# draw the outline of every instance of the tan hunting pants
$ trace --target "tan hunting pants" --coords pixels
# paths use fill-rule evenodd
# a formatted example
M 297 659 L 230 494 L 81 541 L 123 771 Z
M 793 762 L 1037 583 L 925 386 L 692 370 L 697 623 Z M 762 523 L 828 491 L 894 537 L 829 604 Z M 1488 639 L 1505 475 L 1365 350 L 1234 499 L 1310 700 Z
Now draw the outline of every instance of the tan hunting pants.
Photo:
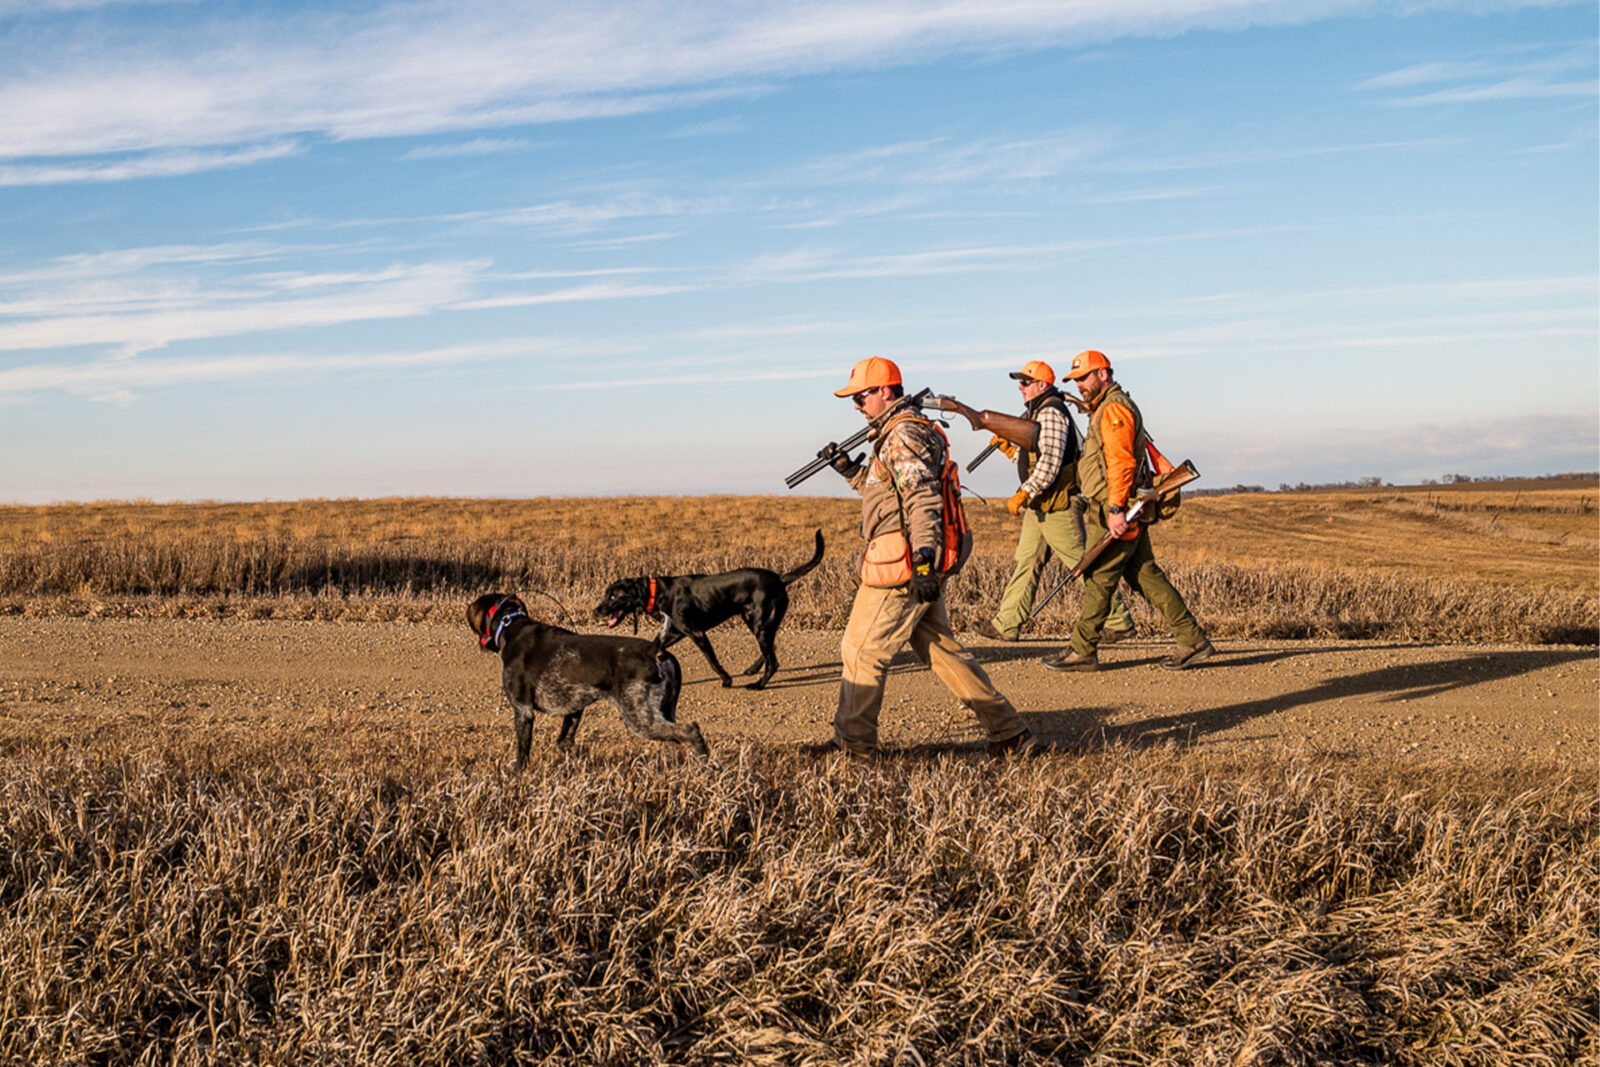
M 859 587 L 841 643 L 842 681 L 835 723 L 835 740 L 840 746 L 855 752 L 869 752 L 878 745 L 878 724 L 889 666 L 894 654 L 909 643 L 916 657 L 939 677 L 962 704 L 974 711 L 990 742 L 1006 741 L 1024 733 L 1027 728 L 1008 699 L 998 692 L 977 660 L 954 638 L 943 598 L 929 604 L 919 603 L 907 587 L 879 588 Z

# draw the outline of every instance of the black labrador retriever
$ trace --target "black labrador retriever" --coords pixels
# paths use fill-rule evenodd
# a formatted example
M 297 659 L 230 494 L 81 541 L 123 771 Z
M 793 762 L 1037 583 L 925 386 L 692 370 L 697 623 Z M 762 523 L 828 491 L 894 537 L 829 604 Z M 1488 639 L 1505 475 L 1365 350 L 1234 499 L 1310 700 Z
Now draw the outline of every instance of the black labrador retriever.
M 749 687 L 761 690 L 779 668 L 775 647 L 775 636 L 788 608 L 787 586 L 816 567 L 824 555 L 824 540 L 820 529 L 815 532 L 815 553 L 809 561 L 783 575 L 763 568 L 745 568 L 718 574 L 624 578 L 611 583 L 595 611 L 613 628 L 624 618 L 642 612 L 662 619 L 662 630 L 656 641 L 663 650 L 687 636 L 696 644 L 726 688 L 733 680 L 717 660 L 706 632 L 738 614 L 757 641 L 761 656 L 743 674 L 750 675 L 762 668 L 762 676 Z
M 587 706 L 604 697 L 617 704 L 625 730 L 635 737 L 680 743 L 704 758 L 709 752 L 697 723 L 676 724 L 675 711 L 681 685 L 681 674 L 677 659 L 653 642 L 631 637 L 580 634 L 532 620 L 517 596 L 490 593 L 476 599 L 467 607 L 467 620 L 485 652 L 499 652 L 503 663 L 502 689 L 514 708 L 517 768 L 524 768 L 530 752 L 534 716 L 540 712 L 563 716 L 556 744 L 569 744 Z

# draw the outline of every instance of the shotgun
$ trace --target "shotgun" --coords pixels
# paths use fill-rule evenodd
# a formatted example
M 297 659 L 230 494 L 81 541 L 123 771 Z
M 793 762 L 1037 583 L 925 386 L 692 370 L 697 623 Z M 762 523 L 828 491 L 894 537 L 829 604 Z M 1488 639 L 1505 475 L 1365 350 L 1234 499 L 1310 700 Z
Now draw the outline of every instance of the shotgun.
M 788 488 L 792 489 L 831 464 L 831 460 L 838 454 L 848 454 L 852 449 L 875 437 L 876 429 L 869 425 L 832 447 L 821 450 L 815 459 L 786 477 L 785 481 Z M 910 398 L 911 404 L 918 407 L 937 407 L 929 401 L 932 394 L 931 388 L 926 388 Z
M 927 405 L 949 413 L 964 416 L 974 430 L 987 430 L 996 436 L 1031 451 L 1037 447 L 1038 423 L 1026 416 L 1012 416 L 989 410 L 977 411 L 951 397 L 938 396 Z M 992 442 L 968 463 L 966 470 L 969 474 L 999 448 L 998 444 Z M 1081 411 L 1088 411 L 1087 405 L 1077 398 L 1061 393 L 1062 400 L 1073 404 Z
M 1125 513 L 1125 517 L 1131 525 L 1147 505 L 1151 506 L 1200 477 L 1198 471 L 1188 459 L 1166 474 L 1159 477 L 1151 487 L 1136 494 Z M 1081 577 L 1115 538 L 1108 530 L 1094 545 L 1088 548 L 1078 562 L 1061 582 L 1035 606 L 1029 616 L 1030 620 L 1038 615 L 1044 608 L 1068 583 Z

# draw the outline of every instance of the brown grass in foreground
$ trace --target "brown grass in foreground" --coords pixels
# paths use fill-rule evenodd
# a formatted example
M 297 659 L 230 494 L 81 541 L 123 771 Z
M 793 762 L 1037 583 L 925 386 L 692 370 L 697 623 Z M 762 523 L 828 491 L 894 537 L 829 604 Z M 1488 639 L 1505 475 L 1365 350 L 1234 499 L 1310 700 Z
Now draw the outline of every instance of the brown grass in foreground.
M 0 508 L 0 611 L 53 614 L 391 619 L 456 618 L 462 600 L 492 588 L 549 593 L 581 623 L 609 581 L 628 574 L 708 572 L 749 565 L 791 567 L 809 556 L 812 529 L 822 528 L 831 546 L 822 568 L 795 587 L 791 624 L 813 627 L 841 626 L 849 607 L 857 506 L 846 499 L 744 497 L 632 499 L 302 501 L 282 504 L 100 505 Z M 1600 623 L 1600 591 L 1592 491 L 1567 489 L 1237 495 L 1188 500 L 1177 519 L 1154 529 L 1159 554 L 1196 613 L 1216 636 L 1346 636 L 1420 640 L 1594 643 Z M 994 607 L 1009 575 L 1017 524 L 1000 507 L 971 502 L 978 551 L 948 595 L 957 624 L 976 624 Z M 1064 633 L 1077 617 L 1078 589 L 1073 585 L 1035 622 L 1039 633 Z M 1134 607 L 1142 629 L 1159 633 L 1159 621 L 1141 602 Z M 562 610 L 535 596 L 554 619 Z
M 363 762 L 270 738 L 219 751 L 143 736 L 100 750 L 20 745 L 0 758 L 0 1061 L 20 1063 L 383 1063 L 1476 1064 L 1594 1062 L 1597 1046 L 1596 813 L 1592 789 L 1541 776 L 1498 776 L 1410 779 L 1340 763 L 1211 763 L 1173 750 L 1056 754 L 1000 761 L 948 753 L 808 766 L 788 752 L 746 748 L 709 767 L 637 750 L 537 754 L 528 774 L 508 777 L 459 753 L 384 751 Z

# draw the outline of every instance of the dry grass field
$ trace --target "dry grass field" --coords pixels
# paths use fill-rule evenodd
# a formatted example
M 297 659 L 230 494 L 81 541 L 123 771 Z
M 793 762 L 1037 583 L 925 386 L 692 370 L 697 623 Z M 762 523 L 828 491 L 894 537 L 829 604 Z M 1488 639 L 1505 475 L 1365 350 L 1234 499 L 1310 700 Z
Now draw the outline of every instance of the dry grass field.
M 1600 815 L 1594 769 L 1469 746 L 1491 717 L 1482 706 L 1461 721 L 1466 757 L 1366 759 L 1331 745 L 1291 751 L 1189 744 L 1146 728 L 1187 718 L 1193 685 L 1216 687 L 1234 725 L 1264 732 L 1281 698 L 1333 728 L 1338 667 L 1270 650 L 1161 691 L 1137 665 L 1049 698 L 1054 709 L 1151 689 L 1153 720 L 1021 758 L 992 759 L 970 744 L 917 745 L 881 761 L 804 760 L 789 746 L 715 737 L 709 765 L 587 725 L 584 745 L 557 753 L 542 732 L 527 773 L 508 772 L 509 728 L 492 706 L 494 665 L 460 624 L 462 602 L 489 587 L 543 591 L 581 613 L 614 576 L 802 562 L 820 525 L 831 546 L 823 567 L 795 587 L 791 629 L 836 627 L 847 607 L 854 502 L 812 499 L 406 500 L 180 505 L 112 504 L 0 509 L 0 613 L 20 669 L 0 668 L 0 1064 L 1303 1064 L 1554 1065 L 1600 1061 Z M 1595 644 L 1597 593 L 1595 484 L 1197 497 L 1154 536 L 1175 580 L 1212 632 L 1244 639 L 1378 637 L 1366 656 L 1423 657 L 1404 641 Z M 1372 732 L 1401 731 L 1442 692 L 1492 692 L 1511 718 L 1586 722 L 1544 687 L 1593 694 L 1591 648 L 1460 649 L 1418 675 L 1396 661 L 1355 686 L 1403 685 Z M 953 611 L 973 621 L 994 604 L 1009 569 L 1014 520 L 975 502 L 980 553 L 952 589 Z M 779 699 L 830 683 L 818 653 L 775 695 L 715 689 L 687 651 L 696 687 L 685 704 L 757 725 Z M 328 675 L 333 632 L 360 632 L 361 678 Z M 218 630 L 256 650 L 255 675 L 195 663 L 224 653 Z M 156 671 L 140 632 L 192 630 Z M 312 686 L 271 692 L 272 656 Z M 1040 617 L 1042 633 L 1066 630 L 1077 594 Z M 472 690 L 470 714 L 442 696 L 447 674 Z M 1279 688 L 1240 695 L 1238 679 L 1271 677 Z M 1031 678 L 1017 662 L 995 657 L 991 670 Z M 926 680 L 896 674 L 900 695 Z M 1161 627 L 1140 605 L 1147 639 Z
M 126 503 L 0 508 L 0 612 L 34 615 L 174 615 L 374 619 L 455 617 L 461 597 L 494 588 L 544 591 L 575 614 L 587 612 L 609 580 L 630 574 L 711 572 L 746 565 L 793 566 L 810 555 L 811 529 L 822 528 L 831 548 L 820 571 L 796 590 L 790 622 L 805 627 L 837 627 L 848 610 L 857 506 L 848 499 L 792 497 L 636 497 L 509 500 L 396 499 L 173 505 Z M 1158 555 L 1209 630 L 1220 637 L 1383 637 L 1411 640 L 1595 643 L 1600 620 L 1600 543 L 1594 480 L 1573 483 L 1530 482 L 1525 490 L 1505 485 L 1199 497 L 1186 502 L 1175 519 L 1154 529 Z M 972 500 L 976 555 L 948 595 L 958 625 L 992 609 L 1009 575 L 1017 523 L 998 504 Z M 1078 595 L 1074 586 L 1034 621 L 1040 633 L 1064 633 L 1076 618 Z M 1134 606 L 1142 629 L 1159 630 L 1159 621 L 1140 603 Z

